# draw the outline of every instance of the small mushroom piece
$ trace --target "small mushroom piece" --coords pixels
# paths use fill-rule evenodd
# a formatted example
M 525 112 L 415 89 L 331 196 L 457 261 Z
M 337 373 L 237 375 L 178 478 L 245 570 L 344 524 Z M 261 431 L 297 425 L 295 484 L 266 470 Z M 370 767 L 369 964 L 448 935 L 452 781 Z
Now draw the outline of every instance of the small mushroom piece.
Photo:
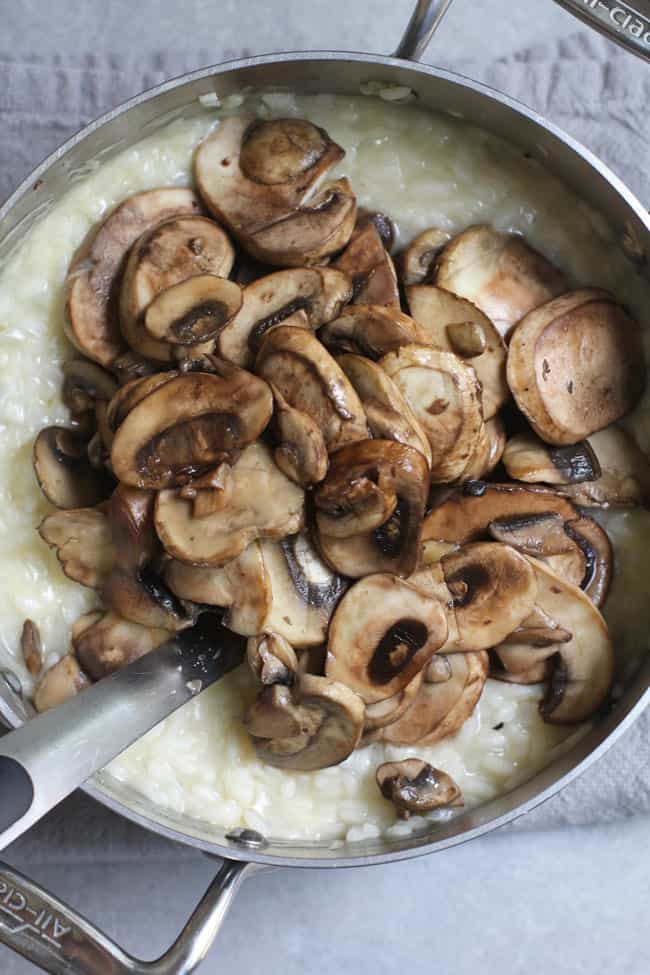
M 89 686 L 89 681 L 72 655 L 65 655 L 43 675 L 34 695 L 34 705 L 39 714 L 60 705 Z
M 451 234 L 439 228 L 434 227 L 426 230 L 420 234 L 407 246 L 398 259 L 398 272 L 400 280 L 404 287 L 421 284 L 428 283 L 433 276 L 436 260 L 441 250 L 451 240 Z
M 530 665 L 527 669 L 523 669 L 516 671 L 511 671 L 508 666 L 508 659 L 507 654 L 502 660 L 500 651 L 494 653 L 491 657 L 490 678 L 504 682 L 526 686 L 544 683 L 550 676 L 552 669 L 550 658 L 555 651 L 551 650 L 548 657 Z
M 376 360 L 401 346 L 416 343 L 427 344 L 426 334 L 411 317 L 396 309 L 375 305 L 354 304 L 347 307 L 333 320 L 319 330 L 319 339 L 333 352 L 351 352 Z
M 529 616 L 534 607 L 537 589 L 535 575 L 527 558 L 509 546 L 496 543 L 474 543 L 463 547 L 459 551 L 443 556 L 441 563 L 446 584 L 453 598 L 453 614 L 458 633 L 444 647 L 445 652 L 486 650 L 499 644 Z
M 230 500 L 225 507 L 198 519 L 194 517 L 192 500 L 184 500 L 179 491 L 171 489 L 160 491 L 155 503 L 155 524 L 157 533 L 167 553 L 174 558 L 196 565 L 222 565 L 242 552 L 247 545 L 259 538 L 281 538 L 299 531 L 304 521 L 304 491 L 284 475 L 274 462 L 270 449 L 261 443 L 255 443 L 246 448 L 232 465 L 231 474 Z
M 545 443 L 532 433 L 516 434 L 508 440 L 503 457 L 503 463 L 510 478 L 529 483 L 543 483 L 556 485 L 575 484 L 598 479 L 601 475 L 601 468 L 596 456 L 588 440 L 569 445 L 553 447 Z
M 326 475 L 328 466 L 328 456 L 324 438 L 318 425 L 310 416 L 292 407 L 277 389 L 273 387 L 275 406 L 274 421 L 278 443 L 274 450 L 274 458 L 277 465 L 284 474 L 296 483 L 304 487 L 321 482 Z
M 179 489 L 179 497 L 192 501 L 192 516 L 197 519 L 222 510 L 228 505 L 232 497 L 232 469 L 230 464 L 223 462 L 213 469 L 194 479 Z
M 479 481 L 492 472 L 502 458 L 506 443 L 505 429 L 499 416 L 495 416 L 485 422 L 479 439 L 465 469 L 458 479 L 462 482 L 469 481 Z
M 353 292 L 352 302 L 356 304 L 386 306 L 400 310 L 400 300 L 396 273 L 393 261 L 384 246 L 376 226 L 371 222 L 355 230 L 345 249 L 335 262 L 333 266 L 346 273 L 352 282 Z
M 52 425 L 40 431 L 34 443 L 33 456 L 34 469 L 41 489 L 49 502 L 61 509 L 92 507 L 105 499 L 110 492 L 110 476 L 91 467 L 87 452 L 87 441 L 74 430 Z
M 420 554 L 420 532 L 428 490 L 428 468 L 423 454 L 411 447 L 387 440 L 366 440 L 342 448 L 332 456 L 327 477 L 317 489 L 314 496 L 319 547 L 327 562 L 343 575 L 356 578 L 375 572 L 393 572 L 398 575 L 409 575 L 415 568 Z
M 349 443 L 367 438 L 368 432 L 364 410 L 357 394 L 341 369 L 315 336 L 305 329 L 282 325 L 267 333 L 259 349 L 256 364 L 256 372 L 275 388 L 292 407 L 310 417 L 321 430 L 328 451 L 332 452 Z
M 133 407 L 116 431 L 111 452 L 111 462 L 116 478 L 134 487 L 161 489 L 184 484 L 191 477 L 204 472 L 223 460 L 224 454 L 252 443 L 265 428 L 272 414 L 273 404 L 271 391 L 265 382 L 229 363 L 221 362 L 219 373 L 189 373 L 175 378 L 160 386 Z
M 33 676 L 38 675 L 41 671 L 43 660 L 43 653 L 42 642 L 38 626 L 30 619 L 26 619 L 23 624 L 20 641 L 23 658 L 28 671 Z
M 373 732 L 397 721 L 410 707 L 417 696 L 424 678 L 426 668 L 420 671 L 416 675 L 403 690 L 388 698 L 366 705 L 364 727 L 364 733 Z
M 108 502 L 107 510 L 108 532 L 113 544 L 115 555 L 115 561 L 118 567 L 127 571 L 136 572 L 152 560 L 156 549 L 157 543 L 153 521 L 153 512 L 155 496 L 153 492 L 119 483 Z
M 565 294 L 537 308 L 522 319 L 513 333 L 508 352 L 507 379 L 517 405 L 538 435 L 550 445 L 572 445 L 614 422 L 634 408 L 644 388 L 646 375 L 644 354 L 638 325 L 608 293 L 595 289 L 583 289 Z
M 56 554 L 66 576 L 83 585 L 91 588 L 100 589 L 115 563 L 116 549 L 108 517 L 104 511 L 98 508 L 84 508 L 57 511 L 47 516 L 39 525 L 39 534 L 49 546 L 56 549 Z
M 454 353 L 472 366 L 481 385 L 481 399 L 485 420 L 495 416 L 511 395 L 506 379 L 506 348 L 503 340 L 497 329 L 486 315 L 468 300 L 457 296 L 442 288 L 426 285 L 415 285 L 406 289 L 411 316 L 426 333 L 426 342 L 439 349 Z
M 444 247 L 436 262 L 435 284 L 471 302 L 487 315 L 504 338 L 523 316 L 566 290 L 566 280 L 563 274 L 539 253 L 531 248 L 521 236 L 501 233 L 486 225 L 476 225 L 465 230 Z
M 407 345 L 381 358 L 380 365 L 400 389 L 428 437 L 432 453 L 431 482 L 436 483 L 453 481 L 460 476 L 472 457 L 482 433 L 484 424 L 480 396 L 480 389 L 474 370 L 454 354 L 420 345 Z
M 73 637 L 73 646 L 80 664 L 88 675 L 94 680 L 99 680 L 148 653 L 170 638 L 170 633 L 167 629 L 147 627 L 125 619 L 113 612 L 108 612 L 101 615 Z
M 424 456 L 429 467 L 431 463 L 431 449 L 428 439 L 417 418 L 397 386 L 378 364 L 363 356 L 348 353 L 338 357 L 337 362 L 351 383 L 363 404 L 371 434 L 374 438 L 395 441 L 418 449 Z
M 113 376 L 99 365 L 86 359 L 74 358 L 63 363 L 64 380 L 62 390 L 62 398 L 73 417 L 77 418 L 94 409 L 97 402 L 110 401 L 117 389 L 117 384 Z
M 308 329 L 313 331 L 337 316 L 352 296 L 352 285 L 349 277 L 341 271 L 330 268 L 292 268 L 265 275 L 243 288 L 241 309 L 219 336 L 219 352 L 224 358 L 238 365 L 251 368 L 263 337 L 269 330 L 283 323 Z
M 128 251 L 140 235 L 163 220 L 176 215 L 194 215 L 200 212 L 199 201 L 192 191 L 182 188 L 161 188 L 138 193 L 124 201 L 107 217 L 98 229 L 92 231 L 77 252 L 70 266 L 66 283 L 66 318 L 71 340 L 76 347 L 92 360 L 106 367 L 112 366 L 124 348 L 114 301 L 116 287 Z
M 258 757 L 267 764 L 302 771 L 310 771 L 340 764 L 352 753 L 359 743 L 363 727 L 364 711 L 363 701 L 345 685 L 334 680 L 309 674 L 301 674 L 292 688 L 279 684 L 264 688 L 245 716 L 244 723 L 254 739 Z
M 148 334 L 158 341 L 185 347 L 191 347 L 213 342 L 237 313 L 242 305 L 242 289 L 235 282 L 210 274 L 198 274 L 159 292 L 147 307 L 144 313 L 143 324 Z
M 390 253 L 394 246 L 397 235 L 397 229 L 395 224 L 391 217 L 380 211 L 369 210 L 362 207 L 358 207 L 355 227 L 355 231 L 360 231 L 369 225 L 373 225 L 377 231 L 381 241 L 386 250 Z
M 179 600 L 166 585 L 161 577 L 149 565 L 133 573 L 117 567 L 111 570 L 104 583 L 102 590 L 102 596 L 105 606 L 126 620 L 153 629 L 164 629 L 174 633 L 195 623 L 198 612 L 189 605 Z
M 161 386 L 178 376 L 179 372 L 170 370 L 152 375 L 134 377 L 119 388 L 108 404 L 105 418 L 107 427 L 111 434 L 108 446 L 112 447 L 115 432 L 130 411 L 147 396 Z
M 440 601 L 427 595 L 407 582 L 389 574 L 377 574 L 362 579 L 351 587 L 338 605 L 330 624 L 326 668 L 327 677 L 340 681 L 360 695 L 366 704 L 373 704 L 400 693 L 424 667 L 446 639 L 448 630 L 444 607 Z
M 294 650 L 287 640 L 277 634 L 271 633 L 266 633 L 249 638 L 247 642 L 247 662 L 252 672 L 263 685 L 281 684 L 290 686 L 294 683 L 298 670 L 298 660 Z
M 463 804 L 461 791 L 452 778 L 446 773 L 417 758 L 410 758 L 399 762 L 384 763 L 377 768 L 376 775 L 377 784 L 384 797 L 393 803 L 399 817 L 407 820 L 413 813 L 420 814 L 445 806 L 458 806 Z

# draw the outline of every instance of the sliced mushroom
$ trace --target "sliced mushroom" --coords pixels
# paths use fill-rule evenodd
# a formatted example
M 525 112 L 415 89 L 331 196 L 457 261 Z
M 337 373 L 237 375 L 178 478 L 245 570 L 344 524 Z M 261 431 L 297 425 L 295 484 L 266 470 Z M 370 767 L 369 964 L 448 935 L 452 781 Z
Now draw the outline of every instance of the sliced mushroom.
M 42 641 L 38 626 L 30 619 L 26 619 L 23 624 L 20 641 L 23 658 L 28 671 L 33 676 L 38 675 L 41 671 L 43 660 L 43 652 Z
M 400 311 L 400 300 L 396 274 L 392 259 L 385 248 L 379 232 L 372 222 L 355 230 L 346 248 L 333 265 L 347 274 L 352 281 L 353 291 L 353 304 L 388 306 Z
M 377 439 L 392 440 L 418 449 L 424 456 L 429 467 L 431 463 L 431 449 L 428 439 L 417 418 L 397 386 L 380 366 L 366 357 L 348 353 L 338 357 L 337 361 L 359 396 L 364 408 L 371 434 Z
M 346 444 L 365 439 L 368 433 L 364 410 L 356 393 L 343 372 L 317 338 L 305 329 L 280 326 L 267 333 L 260 347 L 256 363 L 256 372 L 274 386 L 291 406 L 310 417 L 319 426 L 329 453 Z
M 388 698 L 366 705 L 364 727 L 364 732 L 368 734 L 395 722 L 408 710 L 417 696 L 424 679 L 426 666 L 398 693 Z
M 566 294 L 545 304 L 526 315 L 513 333 L 508 352 L 507 378 L 517 405 L 538 435 L 547 442 L 555 445 L 574 444 L 619 419 L 635 406 L 644 388 L 646 371 L 639 327 L 608 293 L 595 289 L 584 289 Z
M 415 744 L 431 745 L 458 732 L 467 719 L 471 716 L 481 696 L 488 674 L 488 655 L 485 651 L 450 655 L 447 660 L 451 670 L 451 678 L 442 682 L 428 680 L 428 673 L 413 704 L 400 719 L 382 730 L 380 740 L 390 744 L 410 745 Z M 439 656 L 435 655 L 433 661 Z
M 451 234 L 439 228 L 434 227 L 426 230 L 420 234 L 407 246 L 398 259 L 398 273 L 403 286 L 407 287 L 411 285 L 423 284 L 429 281 L 433 275 L 436 260 L 441 250 L 451 240 Z
M 397 229 L 395 224 L 391 217 L 381 211 L 369 210 L 362 207 L 358 207 L 355 227 L 355 231 L 360 231 L 369 225 L 373 225 L 377 231 L 381 241 L 386 250 L 390 253 L 394 246 L 397 235 Z
M 72 341 L 89 358 L 107 367 L 113 364 L 124 348 L 116 313 L 115 296 L 116 286 L 127 252 L 140 235 L 161 221 L 175 215 L 194 215 L 200 212 L 200 202 L 190 190 L 181 188 L 162 188 L 139 193 L 129 198 L 114 210 L 96 231 L 92 231 L 75 256 L 68 272 L 66 315 Z
M 99 680 L 148 653 L 170 638 L 170 632 L 166 629 L 146 627 L 127 620 L 112 612 L 106 612 L 73 637 L 73 645 L 78 659 L 85 672 L 94 680 Z
M 119 383 L 123 384 L 135 378 L 141 378 L 154 374 L 159 367 L 159 364 L 150 361 L 132 350 L 128 350 L 120 354 L 114 361 L 111 367 Z
M 504 425 L 499 416 L 494 416 L 484 424 L 478 441 L 465 469 L 459 478 L 459 482 L 480 480 L 492 472 L 502 458 L 506 443 L 506 437 Z
M 279 684 L 264 688 L 245 716 L 244 724 L 253 736 L 258 756 L 262 761 L 280 768 L 310 771 L 339 764 L 349 756 L 359 743 L 363 727 L 364 711 L 363 701 L 345 685 L 326 677 L 301 674 L 292 688 Z
M 278 443 L 274 451 L 274 458 L 277 465 L 286 476 L 304 487 L 321 482 L 326 475 L 328 467 L 328 456 L 324 438 L 318 425 L 309 415 L 294 408 L 288 403 L 277 388 L 273 387 L 275 406 L 274 421 Z
M 157 543 L 153 522 L 153 511 L 155 496 L 153 492 L 131 487 L 120 483 L 111 496 L 107 509 L 108 530 L 115 552 L 115 563 L 123 570 L 135 572 L 152 560 Z
M 544 257 L 528 245 L 521 236 L 500 233 L 487 225 L 477 225 L 469 228 L 454 238 L 443 250 L 436 262 L 435 284 L 471 301 L 487 315 L 504 337 L 523 316 L 566 290 L 566 280 L 563 274 Z
M 461 791 L 452 778 L 446 773 L 417 758 L 410 758 L 399 762 L 384 763 L 377 768 L 376 775 L 377 784 L 384 797 L 393 803 L 399 817 L 407 820 L 413 813 L 420 814 L 445 806 L 458 806 L 463 804 Z
M 117 390 L 117 384 L 114 378 L 100 366 L 93 362 L 83 359 L 76 358 L 64 362 L 63 367 L 64 380 L 62 390 L 62 398 L 73 417 L 77 418 L 89 411 L 95 409 L 96 403 L 110 400 Z
M 539 649 L 545 650 L 558 644 L 568 642 L 572 636 L 570 632 L 564 629 L 537 605 L 530 616 L 499 645 L 498 650 L 507 652 L 512 663 L 510 669 L 514 671 L 527 669 L 522 663 L 516 664 L 524 647 L 528 652 Z M 537 657 L 533 660 L 544 659 L 548 654 Z
M 263 685 L 282 684 L 290 686 L 294 683 L 298 670 L 298 660 L 292 646 L 283 637 L 273 633 L 266 633 L 249 638 L 247 645 L 247 661 L 251 670 Z
M 98 508 L 84 508 L 58 511 L 46 516 L 39 527 L 39 534 L 49 546 L 56 549 L 57 556 L 65 575 L 87 587 L 100 589 L 115 563 L 117 553 L 108 517 L 104 511 Z
M 346 181 L 339 181 L 308 200 L 310 193 L 321 176 L 344 156 L 344 151 L 332 141 L 324 130 L 303 119 L 260 120 L 249 117 L 234 117 L 222 121 L 218 128 L 200 145 L 195 157 L 194 174 L 199 191 L 209 209 L 232 230 L 247 251 L 259 260 L 272 264 L 286 266 L 313 263 L 343 247 L 353 231 L 356 214 L 356 203 Z
M 197 519 L 223 510 L 231 501 L 233 484 L 231 464 L 224 462 L 213 469 L 194 479 L 179 489 L 179 496 L 186 500 L 192 501 L 192 516 Z M 231 461 L 235 459 L 233 454 Z
M 377 574 L 363 579 L 354 584 L 340 602 L 330 623 L 326 669 L 327 677 L 341 681 L 361 696 L 366 704 L 373 704 L 400 693 L 425 666 L 446 639 L 448 630 L 445 611 L 440 601 L 427 595 L 407 582 L 387 574 Z
M 34 695 L 34 706 L 39 713 L 58 706 L 77 694 L 90 685 L 89 681 L 72 655 L 65 655 L 43 675 Z
M 316 520 L 319 547 L 327 562 L 343 575 L 357 578 L 373 572 L 393 572 L 399 575 L 409 575 L 418 562 L 420 547 L 420 531 L 428 490 L 428 470 L 423 454 L 411 447 L 387 440 L 366 440 L 340 449 L 331 459 L 328 475 L 315 492 Z
M 166 382 L 140 401 L 127 415 L 116 432 L 111 451 L 112 468 L 117 478 L 131 486 L 156 489 L 183 484 L 191 477 L 206 471 L 224 459 L 224 455 L 254 441 L 267 425 L 273 409 L 272 395 L 268 385 L 253 375 L 229 363 L 222 362 L 219 376 L 215 373 L 189 373 Z
M 106 445 L 111 447 L 115 432 L 130 411 L 151 393 L 180 374 L 176 371 L 171 370 L 146 376 L 139 376 L 129 380 L 119 388 L 108 404 L 106 414 L 106 425 L 111 432 L 110 443 Z
M 598 479 L 601 475 L 601 466 L 588 440 L 569 445 L 556 447 L 549 446 L 532 433 L 522 433 L 509 439 L 504 452 L 503 461 L 509 476 L 516 480 L 532 483 L 544 483 L 556 485 L 575 484 Z
M 181 281 L 159 292 L 147 307 L 144 313 L 143 324 L 148 334 L 158 341 L 185 348 L 212 343 L 237 313 L 242 305 L 242 290 L 235 282 L 210 274 L 200 274 Z
M 157 533 L 168 554 L 182 561 L 198 565 L 222 565 L 239 554 L 249 544 L 257 538 L 280 538 L 300 531 L 304 517 L 304 492 L 284 475 L 275 464 L 269 448 L 259 442 L 246 448 L 232 466 L 230 501 L 224 508 L 198 519 L 193 516 L 192 501 L 184 500 L 176 490 L 163 490 L 158 494 L 155 507 L 155 524 Z
M 376 360 L 401 346 L 416 343 L 426 344 L 426 334 L 413 319 L 396 309 L 375 305 L 354 304 L 344 309 L 339 316 L 320 329 L 319 338 L 332 352 L 352 352 Z
M 382 358 L 379 363 L 400 389 L 427 434 L 432 452 L 431 479 L 433 483 L 453 481 L 462 474 L 475 450 L 484 426 L 480 395 L 480 390 L 474 370 L 454 354 L 420 345 L 406 345 Z
M 106 577 L 102 590 L 102 596 L 105 606 L 126 620 L 152 629 L 163 629 L 175 632 L 190 626 L 196 621 L 198 612 L 187 603 L 178 599 L 166 585 L 160 575 L 150 565 L 133 572 L 114 567 Z
M 352 295 L 351 279 L 341 271 L 330 268 L 292 268 L 269 274 L 250 283 L 243 291 L 243 300 L 241 309 L 220 335 L 218 343 L 220 355 L 241 366 L 251 367 L 263 338 L 269 330 L 283 323 L 314 330 L 336 317 Z
M 481 399 L 485 420 L 492 418 L 509 398 L 510 392 L 506 379 L 506 348 L 499 332 L 487 316 L 468 300 L 459 297 L 439 287 L 424 285 L 415 285 L 407 288 L 407 297 L 411 315 L 427 335 L 427 342 L 437 348 L 454 353 L 472 366 L 481 385 Z
M 552 670 L 550 659 L 555 652 L 554 648 L 548 652 L 548 656 L 530 665 L 525 669 L 513 671 L 508 667 L 510 659 L 507 653 L 502 656 L 501 651 L 496 651 L 491 657 L 490 678 L 504 682 L 526 686 L 543 683 L 550 677 Z
M 33 457 L 34 469 L 41 489 L 47 500 L 58 508 L 65 509 L 92 507 L 105 499 L 110 492 L 111 481 L 106 472 L 98 471 L 92 467 L 88 458 L 86 440 L 73 430 L 58 426 L 52 426 L 42 429 L 34 442 Z

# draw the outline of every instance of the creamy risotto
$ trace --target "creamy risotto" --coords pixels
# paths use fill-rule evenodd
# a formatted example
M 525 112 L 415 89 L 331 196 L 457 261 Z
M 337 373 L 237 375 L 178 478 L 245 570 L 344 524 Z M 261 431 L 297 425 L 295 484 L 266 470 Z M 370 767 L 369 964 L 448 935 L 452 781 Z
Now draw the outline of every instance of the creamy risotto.
M 31 456 L 34 437 L 43 426 L 68 420 L 60 395 L 62 361 L 72 353 L 64 335 L 62 286 L 72 255 L 93 225 L 129 195 L 146 188 L 188 184 L 193 150 L 224 114 L 252 111 L 266 117 L 297 115 L 324 127 L 347 152 L 334 174 L 349 176 L 361 206 L 387 212 L 396 223 L 402 246 L 427 227 L 438 226 L 453 234 L 474 223 L 491 223 L 498 229 L 523 233 L 531 244 L 567 273 L 572 284 L 595 285 L 612 291 L 647 328 L 650 289 L 623 259 L 602 219 L 522 153 L 480 130 L 410 105 L 391 104 L 374 97 L 270 95 L 243 105 L 204 109 L 176 122 L 87 174 L 30 233 L 0 274 L 0 545 L 0 655 L 30 689 L 18 646 L 24 618 L 35 620 L 43 637 L 46 667 L 68 650 L 72 621 L 96 604 L 96 594 L 65 577 L 53 552 L 38 538 L 36 527 L 49 510 L 34 477 Z M 547 725 L 539 714 L 540 689 L 488 680 L 477 708 L 458 734 L 431 746 L 402 747 L 378 742 L 354 752 L 343 764 L 312 773 L 280 770 L 261 763 L 240 718 L 257 691 L 248 669 L 243 666 L 175 714 L 113 762 L 109 773 L 167 809 L 224 827 L 248 826 L 275 837 L 321 840 L 356 839 L 407 832 L 423 820 L 396 822 L 393 808 L 380 795 L 374 778 L 377 765 L 415 755 L 452 775 L 470 808 L 512 788 L 538 771 L 585 730 Z M 644 586 L 650 518 L 639 509 L 597 514 L 615 544 L 616 572 L 605 614 L 611 626 L 623 679 L 646 646 L 647 612 Z M 647 394 L 627 422 L 645 451 L 650 449 L 649 398 Z M 453 815 L 447 811 L 427 814 L 432 819 Z

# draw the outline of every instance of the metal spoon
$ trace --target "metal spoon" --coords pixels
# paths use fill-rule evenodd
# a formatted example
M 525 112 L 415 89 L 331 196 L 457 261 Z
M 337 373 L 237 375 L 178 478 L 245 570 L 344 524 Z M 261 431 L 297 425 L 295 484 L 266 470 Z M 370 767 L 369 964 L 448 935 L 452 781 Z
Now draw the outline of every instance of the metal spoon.
M 193 628 L 177 634 L 162 646 L 53 709 L 34 718 L 0 739 L 0 850 L 4 849 L 62 800 L 158 723 L 239 664 L 243 657 L 245 641 L 218 623 L 214 614 L 204 614 Z

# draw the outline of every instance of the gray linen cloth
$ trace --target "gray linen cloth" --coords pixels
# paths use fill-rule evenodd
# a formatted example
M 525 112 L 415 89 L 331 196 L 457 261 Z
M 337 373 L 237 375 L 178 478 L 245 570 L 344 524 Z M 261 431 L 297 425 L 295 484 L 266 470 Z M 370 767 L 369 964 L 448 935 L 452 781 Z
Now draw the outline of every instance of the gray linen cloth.
M 598 37 L 577 34 L 557 43 L 535 47 L 487 64 L 461 61 L 449 66 L 518 98 L 570 132 L 602 157 L 643 201 L 650 204 L 650 138 L 646 110 L 650 100 L 650 68 Z M 20 59 L 0 58 L 0 199 L 4 198 L 42 157 L 90 119 L 144 88 L 214 60 L 207 50 L 182 53 L 174 52 L 145 57 L 85 55 L 76 58 Z M 646 713 L 604 758 L 560 794 L 517 823 L 513 828 L 542 828 L 567 824 L 578 825 L 611 821 L 650 811 L 650 713 Z M 113 861 L 137 854 L 163 855 L 164 842 L 137 829 L 79 794 L 62 805 L 16 849 L 21 858 L 38 861 L 44 851 L 54 846 L 60 855 L 70 852 L 78 859 Z M 246 55 L 248 51 L 223 51 L 224 58 Z

